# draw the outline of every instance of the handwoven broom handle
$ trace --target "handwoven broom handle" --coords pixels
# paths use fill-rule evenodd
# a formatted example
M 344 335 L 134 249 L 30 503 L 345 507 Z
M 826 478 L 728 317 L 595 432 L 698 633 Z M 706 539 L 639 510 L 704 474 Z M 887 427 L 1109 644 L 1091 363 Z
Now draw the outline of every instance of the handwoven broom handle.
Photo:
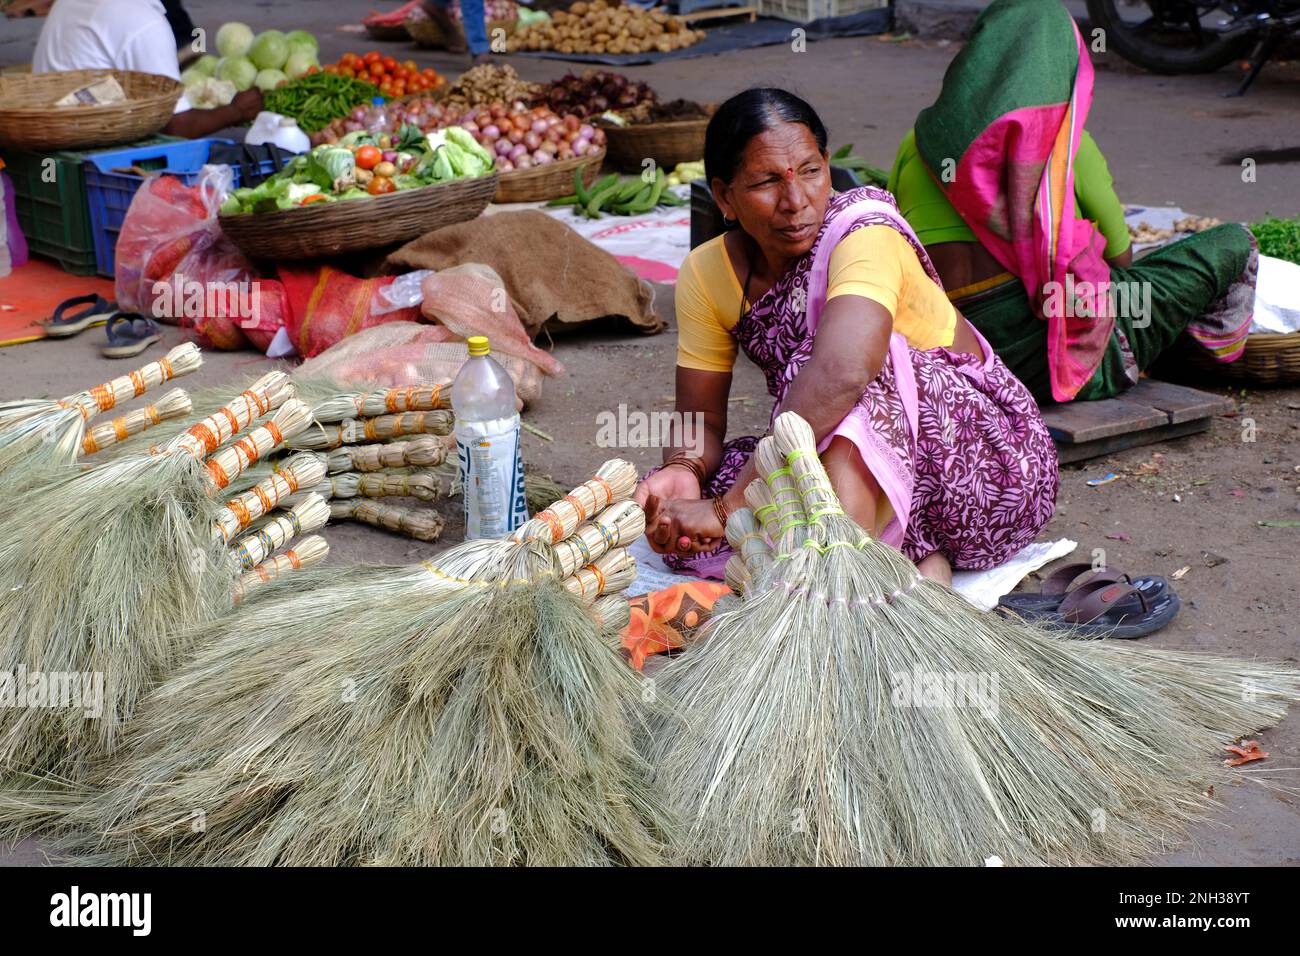
M 442 482 L 430 472 L 416 472 L 408 474 L 383 472 L 358 475 L 356 494 L 369 498 L 402 497 L 413 497 L 423 501 L 437 501 L 442 495 Z
M 580 569 L 571 576 L 565 578 L 561 581 L 567 589 L 590 605 L 600 596 L 625 590 L 636 577 L 636 561 L 624 547 L 609 552 L 593 564 Z
M 230 549 L 231 556 L 244 570 L 250 570 L 295 537 L 317 530 L 325 525 L 330 517 L 330 508 L 320 496 L 312 496 L 289 511 L 280 514 L 259 529 L 238 540 Z
M 428 411 L 387 415 L 336 424 L 317 424 L 289 444 L 292 449 L 321 450 L 336 449 L 343 445 L 365 442 L 378 442 L 408 435 L 450 435 L 455 421 L 450 411 Z
M 246 436 L 231 444 L 218 450 L 208 458 L 206 465 L 210 478 L 218 490 L 225 488 L 244 471 L 268 453 L 283 444 L 287 439 L 304 431 L 311 423 L 311 409 L 304 403 L 291 397 L 280 408 L 270 422 L 252 429 Z
M 325 539 L 318 535 L 311 535 L 304 538 L 293 548 L 273 556 L 242 575 L 235 588 L 234 600 L 237 604 L 250 593 L 290 572 L 322 563 L 329 554 L 329 546 Z
M 632 463 L 619 459 L 613 459 L 603 464 L 594 478 L 580 485 L 563 498 L 536 515 L 517 530 L 510 540 L 518 541 L 541 540 L 554 544 L 572 535 L 579 525 L 614 503 L 630 498 L 636 486 L 637 472 Z
M 107 422 L 91 427 L 82 441 L 82 455 L 94 454 L 164 421 L 187 416 L 192 412 L 192 401 L 184 390 L 178 388 L 170 391 L 162 396 L 157 403 L 134 409 Z
M 277 371 L 265 375 L 230 403 L 172 440 L 164 451 L 183 450 L 199 460 L 214 452 L 235 434 L 248 427 L 252 422 L 280 406 L 293 395 L 292 387 L 288 375 Z
M 612 549 L 632 542 L 644 533 L 646 524 L 644 511 L 632 500 L 617 503 L 605 509 L 593 519 L 580 526 L 575 533 L 554 546 L 555 559 L 560 569 L 560 577 L 567 577 L 575 573 L 580 567 L 591 564 Z
M 331 500 L 329 507 L 332 518 L 336 520 L 352 520 L 387 529 L 423 541 L 434 541 L 441 535 L 445 522 L 441 515 L 431 509 L 417 510 L 387 505 L 369 499 Z
M 125 376 L 118 377 L 84 392 L 64 398 L 61 403 L 67 407 L 77 406 L 85 419 L 114 408 L 122 401 L 128 401 L 179 376 L 196 371 L 202 364 L 202 358 L 199 348 L 192 343 L 186 343 L 174 348 L 160 360 L 149 363 Z
M 319 403 L 313 409 L 314 418 L 321 423 L 339 422 L 349 418 L 368 417 L 416 411 L 428 411 L 450 408 L 450 383 L 443 383 L 390 389 L 385 391 L 342 394 Z
M 226 543 L 254 521 L 278 507 L 290 496 L 323 480 L 326 468 L 324 463 L 318 456 L 304 454 L 295 456 L 252 488 L 232 498 L 223 505 L 214 526 L 214 538 Z
M 328 469 L 331 474 L 343 472 L 372 472 L 387 468 L 406 466 L 430 467 L 444 462 L 449 451 L 449 442 L 436 436 L 423 436 L 406 441 L 388 444 L 348 445 L 329 452 Z

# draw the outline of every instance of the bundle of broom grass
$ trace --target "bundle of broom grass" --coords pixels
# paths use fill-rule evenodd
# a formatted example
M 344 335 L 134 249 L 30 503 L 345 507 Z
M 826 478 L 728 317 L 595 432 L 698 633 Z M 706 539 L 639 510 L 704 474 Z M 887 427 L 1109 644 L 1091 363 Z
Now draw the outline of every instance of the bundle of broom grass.
M 58 825 L 70 833 L 65 851 L 86 862 L 245 865 L 546 865 L 651 864 L 661 861 L 663 821 L 634 744 L 635 711 L 642 706 L 638 677 L 611 651 L 597 615 L 605 610 L 617 627 L 620 608 L 606 595 L 589 604 L 569 587 L 556 548 L 579 531 L 592 564 L 624 542 L 582 525 L 631 495 L 638 475 L 629 462 L 613 461 L 506 541 L 470 540 L 415 568 L 313 568 L 265 585 L 257 601 L 241 603 L 232 614 L 197 627 L 188 639 L 198 653 L 150 694 L 127 729 L 124 745 L 91 788 L 57 788 L 17 800 L 0 795 L 0 823 Z M 637 528 L 634 515 L 620 526 Z
M 688 861 L 727 865 L 977 865 L 994 854 L 1009 864 L 1115 863 L 1136 860 L 1167 845 L 1212 807 L 1205 788 L 1226 776 L 1211 756 L 1236 737 L 1275 723 L 1300 693 L 1300 675 L 1278 666 L 1151 650 L 1124 642 L 1086 641 L 976 610 L 948 588 L 923 578 L 900 553 L 870 538 L 839 509 L 806 422 L 787 412 L 757 449 L 760 478 L 745 491 L 753 511 L 734 514 L 726 529 L 745 566 L 729 575 L 745 593 L 743 601 L 713 618 L 702 641 L 659 673 L 660 688 L 681 708 L 660 724 L 650 747 L 658 785 L 683 820 L 678 852 Z
M 99 430 L 91 435 L 93 448 L 87 446 L 87 424 L 90 419 L 177 377 L 197 370 L 203 362 L 198 348 L 190 343 L 173 348 L 164 358 L 91 389 L 57 400 L 22 400 L 0 403 L 0 493 L 7 495 L 38 484 L 46 478 L 75 463 L 79 454 L 89 454 L 126 438 L 125 429 Z M 153 423 L 151 416 L 131 416 L 130 423 L 138 432 Z
M 290 548 L 265 560 L 242 575 L 236 586 L 233 601 L 238 603 L 267 585 L 288 575 L 292 572 L 321 564 L 327 559 L 330 549 L 325 539 L 318 535 L 309 535 Z
M 309 423 L 309 409 L 290 397 L 291 387 L 283 373 L 272 373 L 217 414 L 185 431 L 157 455 L 131 456 L 53 481 L 14 498 L 0 549 L 0 624 L 0 671 L 99 676 L 103 689 L 102 712 L 88 719 L 81 708 L 0 708 L 0 769 L 23 772 L 54 770 L 75 777 L 94 757 L 112 750 L 120 728 L 144 692 L 185 655 L 175 636 L 180 626 L 214 617 L 229 608 L 240 572 L 214 531 L 221 507 L 215 497 L 241 470 Z M 232 444 L 225 444 L 233 435 L 278 406 L 275 417 Z

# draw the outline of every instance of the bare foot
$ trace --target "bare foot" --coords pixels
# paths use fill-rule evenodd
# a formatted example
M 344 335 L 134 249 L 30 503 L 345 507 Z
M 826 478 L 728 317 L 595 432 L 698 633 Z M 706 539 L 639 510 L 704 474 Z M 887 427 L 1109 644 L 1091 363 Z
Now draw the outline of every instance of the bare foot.
M 922 559 L 916 565 L 919 572 L 923 577 L 933 580 L 948 587 L 952 586 L 952 568 L 947 558 L 941 552 L 935 552 Z

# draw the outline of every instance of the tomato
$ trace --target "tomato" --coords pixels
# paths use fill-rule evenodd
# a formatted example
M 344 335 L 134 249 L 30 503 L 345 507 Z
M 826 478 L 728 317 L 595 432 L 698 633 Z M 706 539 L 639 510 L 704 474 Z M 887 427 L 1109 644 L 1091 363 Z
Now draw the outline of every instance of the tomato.
M 405 95 L 408 91 L 407 84 L 403 81 L 400 80 L 392 85 L 393 96 L 400 97 Z
M 368 71 L 372 76 L 381 77 L 385 72 L 383 66 L 377 62 L 373 62 L 369 64 Z
M 367 187 L 367 191 L 372 195 L 380 195 L 395 192 L 396 187 L 391 178 L 380 176 L 374 176 L 371 180 Z
M 364 169 L 369 170 L 382 161 L 382 151 L 377 147 L 370 145 L 363 145 L 356 150 L 355 155 L 355 162 L 358 167 Z
M 316 193 L 304 197 L 298 204 L 303 206 L 319 202 L 325 202 L 329 200 L 323 193 Z
M 379 85 L 379 89 L 382 96 L 389 98 L 394 96 L 392 84 L 386 80 Z
M 336 71 L 341 75 L 348 78 L 355 78 L 356 74 L 354 70 L 350 67 L 344 67 Z
M 339 67 L 333 64 L 329 64 L 322 68 L 323 72 L 336 75 L 339 74 Z
M 380 60 L 383 56 L 377 51 L 372 50 L 365 54 L 363 59 L 365 63 L 370 64 Z
M 346 53 L 339 59 L 339 65 L 344 65 L 351 66 L 358 62 L 358 58 L 356 54 L 350 53 Z
M 387 71 L 392 72 L 399 66 L 397 62 L 392 56 L 384 56 L 381 61 Z
M 314 65 L 309 67 L 306 71 L 307 74 L 313 74 L 321 72 L 321 68 Z

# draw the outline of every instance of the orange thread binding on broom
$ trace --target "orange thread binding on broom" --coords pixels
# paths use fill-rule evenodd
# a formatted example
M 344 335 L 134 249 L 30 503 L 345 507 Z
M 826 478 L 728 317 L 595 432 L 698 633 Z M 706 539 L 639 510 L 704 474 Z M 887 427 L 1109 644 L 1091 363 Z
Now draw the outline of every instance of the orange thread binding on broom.
M 579 524 L 585 521 L 587 517 L 585 509 L 572 494 L 566 494 L 562 500 L 571 504 L 579 514 Z
M 273 576 L 267 568 L 263 565 L 257 565 L 253 570 L 257 573 L 260 579 L 265 583 L 270 583 L 273 578 Z
M 200 441 L 203 445 L 205 449 L 205 454 L 211 454 L 220 444 L 219 436 L 212 431 L 204 422 L 199 422 L 190 428 L 187 432 L 188 435 Z
M 604 489 L 606 497 L 606 506 L 613 503 L 614 495 L 612 488 L 606 480 L 598 475 L 591 479 L 600 485 Z
M 83 440 L 83 454 L 87 455 L 94 454 L 100 450 L 93 434 L 87 434 Z
M 157 363 L 163 374 L 163 382 L 169 381 L 175 377 L 173 366 L 167 358 L 163 356 Z
M 161 413 L 156 405 L 152 404 L 145 407 L 142 411 L 145 416 L 151 425 L 157 425 L 161 423 Z
M 231 427 L 232 433 L 238 433 L 241 429 L 241 425 L 240 421 L 233 411 L 228 407 L 221 407 L 220 412 L 225 415 Z
M 291 549 L 285 552 L 284 557 L 288 558 L 290 564 L 293 569 L 301 569 L 301 561 L 295 550 Z
M 535 516 L 539 519 L 545 522 L 552 531 L 552 544 L 557 543 L 563 536 L 563 527 L 558 517 L 549 508 Z
M 126 416 L 120 416 L 112 420 L 111 424 L 117 441 L 123 441 L 129 437 L 130 433 L 127 426 Z
M 218 462 L 210 460 L 205 463 L 209 473 L 215 484 L 218 489 L 223 489 L 229 486 L 231 480 L 225 471 Z
M 377 440 L 374 423 L 375 419 L 370 418 L 365 419 L 364 430 L 364 434 L 368 440 L 373 441 Z
M 131 372 L 129 377 L 133 386 L 136 398 L 148 390 L 148 385 L 146 380 L 141 371 L 137 370 Z
M 239 498 L 235 498 L 227 503 L 228 510 L 235 514 L 238 524 L 240 528 L 246 527 L 253 519 L 251 513 Z
M 116 405 L 116 398 L 114 393 L 104 385 L 98 385 L 91 390 L 91 394 L 100 411 L 106 411 L 112 408 Z

